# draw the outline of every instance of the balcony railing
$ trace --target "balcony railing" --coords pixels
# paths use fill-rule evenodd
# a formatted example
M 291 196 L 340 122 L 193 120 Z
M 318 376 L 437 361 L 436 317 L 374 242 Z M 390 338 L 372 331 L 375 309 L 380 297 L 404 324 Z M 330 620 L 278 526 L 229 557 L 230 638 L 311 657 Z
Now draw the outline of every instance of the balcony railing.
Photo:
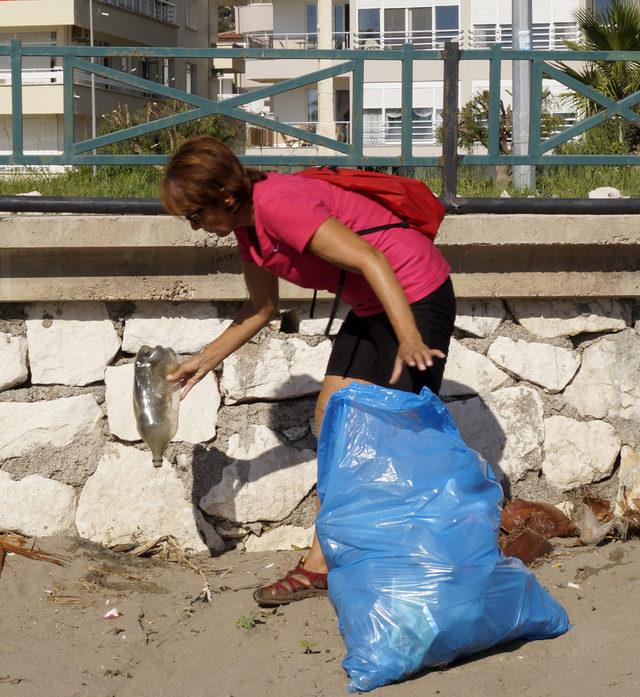
M 549 50 L 565 48 L 565 41 L 575 41 L 579 39 L 578 25 L 568 22 L 566 23 L 553 23 L 532 25 L 531 48 L 535 50 Z M 469 46 L 476 49 L 488 48 L 495 44 L 500 44 L 505 48 L 512 48 L 512 25 L 504 24 L 488 25 L 475 25 L 469 33 Z
M 176 23 L 176 4 L 175 0 L 102 0 L 104 3 L 155 19 L 174 24 Z
M 45 85 L 64 85 L 63 67 L 55 67 L 48 70 L 42 69 L 23 69 L 21 73 L 21 82 L 22 86 Z M 149 97 L 153 93 L 128 86 L 120 82 L 100 76 L 95 76 L 95 82 L 96 88 L 139 97 Z M 12 86 L 12 70 L 0 69 L 0 86 Z M 74 84 L 88 86 L 92 83 L 89 74 L 81 72 L 74 77 Z
M 357 32 L 353 34 L 353 48 L 362 50 L 373 49 L 401 49 L 404 43 L 411 43 L 415 48 L 428 50 L 441 49 L 446 42 L 455 41 L 462 43 L 464 32 L 458 29 L 450 30 L 391 31 L 380 32 L 374 31 Z
M 371 125 L 364 124 L 363 132 L 364 144 L 368 145 L 387 146 L 400 144 L 402 140 L 402 126 L 400 122 L 388 122 L 371 126 Z M 436 144 L 437 140 L 437 129 L 439 124 L 435 124 L 431 121 L 421 120 L 412 120 L 412 142 L 415 144 Z
M 247 147 L 287 148 L 291 149 L 308 147 L 313 144 L 300 137 L 293 137 L 262 128 L 250 126 L 247 131 Z M 396 146 L 401 143 L 402 131 L 401 123 L 388 122 L 373 126 L 363 125 L 363 144 L 370 146 Z M 434 125 L 431 121 L 415 120 L 412 124 L 412 139 L 414 144 L 421 145 L 436 144 L 438 124 Z M 326 124 L 322 131 L 323 135 L 327 135 L 345 143 L 351 143 L 350 131 L 351 121 L 340 121 Z M 314 120 L 304 122 L 280 122 L 315 133 L 319 132 L 319 123 Z
M 253 148 L 257 147 L 282 148 L 294 149 L 312 146 L 313 144 L 307 141 L 302 137 L 296 137 L 257 126 L 248 126 L 247 131 L 247 147 Z M 349 142 L 350 121 L 339 121 L 325 124 L 321 134 L 331 138 L 335 138 L 341 142 Z M 320 124 L 316 121 L 306 121 L 304 122 L 276 122 L 280 124 L 284 123 L 289 126 L 293 126 L 314 133 L 318 133 L 318 128 Z
M 277 49 L 281 48 L 300 49 L 318 49 L 318 33 L 283 33 L 261 32 L 246 33 L 246 48 L 270 48 Z M 332 38 L 331 48 L 338 49 L 345 49 L 350 48 L 350 36 L 348 32 L 333 32 Z
M 465 48 L 488 48 L 495 44 L 500 44 L 505 48 L 512 48 L 512 32 L 511 25 L 503 24 L 476 25 L 470 30 L 453 29 L 449 30 L 393 31 L 386 32 L 372 31 L 348 33 L 342 32 L 332 34 L 332 48 L 341 49 L 372 50 L 376 49 L 398 50 L 406 43 L 411 43 L 414 48 L 426 50 L 441 50 L 446 42 L 455 41 Z M 242 44 L 248 48 L 269 49 L 318 49 L 318 35 L 314 33 L 282 33 L 260 32 L 246 34 L 246 40 Z M 532 29 L 532 48 L 536 50 L 564 49 L 566 40 L 574 41 L 579 39 L 577 24 L 570 22 L 557 23 L 535 24 Z
M 21 76 L 22 85 L 63 84 L 63 67 L 46 70 L 42 69 L 23 69 Z M 0 85 L 12 85 L 12 73 L 10 69 L 2 69 L 0 72 Z

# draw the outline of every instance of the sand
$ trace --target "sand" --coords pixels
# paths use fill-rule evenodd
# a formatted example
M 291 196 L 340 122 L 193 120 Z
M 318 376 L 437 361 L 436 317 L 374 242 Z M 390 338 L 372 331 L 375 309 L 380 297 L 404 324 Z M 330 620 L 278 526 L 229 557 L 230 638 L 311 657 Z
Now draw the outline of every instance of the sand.
M 214 594 L 209 604 L 195 600 L 203 586 L 203 578 L 186 567 L 170 562 L 118 554 L 83 540 L 52 536 L 36 541 L 43 550 L 65 555 L 69 561 L 65 568 L 10 555 L 0 576 L 0 697 L 326 697 L 345 695 L 348 681 L 341 665 L 345 651 L 329 599 L 316 598 L 260 613 L 251 596 L 254 585 L 288 569 L 300 553 L 292 552 L 253 554 L 233 550 L 215 558 L 194 558 L 206 574 Z M 596 548 L 557 548 L 555 554 L 535 567 L 537 578 L 567 608 L 573 627 L 566 635 L 553 640 L 504 645 L 442 670 L 430 671 L 372 693 L 379 697 L 610 697 L 637 697 L 640 693 L 640 671 L 637 654 L 640 613 L 640 540 L 607 543 Z M 121 615 L 112 621 L 101 617 L 114 606 Z

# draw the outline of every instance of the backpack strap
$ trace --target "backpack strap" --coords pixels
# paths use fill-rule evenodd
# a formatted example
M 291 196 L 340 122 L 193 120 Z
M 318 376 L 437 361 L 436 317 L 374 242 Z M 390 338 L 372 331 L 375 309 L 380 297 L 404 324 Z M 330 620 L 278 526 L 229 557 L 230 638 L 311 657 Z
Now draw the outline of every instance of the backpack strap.
M 336 285 L 334 301 L 331 310 L 327 326 L 323 334 L 328 337 L 339 307 L 340 300 L 346 279 L 347 272 L 343 269 L 341 269 L 337 285 Z M 400 227 L 407 229 L 410 225 L 406 220 L 405 221 L 368 228 L 355 232 L 360 236 L 384 230 Z M 314 291 L 312 303 L 310 310 L 310 318 L 313 318 L 313 313 L 315 309 L 317 291 Z

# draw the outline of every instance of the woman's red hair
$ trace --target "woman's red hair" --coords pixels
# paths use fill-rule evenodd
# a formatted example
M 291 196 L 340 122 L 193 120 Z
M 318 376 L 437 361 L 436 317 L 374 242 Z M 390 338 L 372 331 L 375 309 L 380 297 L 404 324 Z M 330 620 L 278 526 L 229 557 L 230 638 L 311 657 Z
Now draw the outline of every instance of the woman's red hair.
M 253 182 L 262 180 L 265 176 L 261 171 L 245 168 L 232 151 L 224 144 L 210 136 L 197 136 L 186 141 L 172 156 L 165 169 L 165 174 L 161 186 L 160 197 L 165 208 L 172 215 L 181 216 L 193 211 L 207 207 L 222 208 L 235 212 L 252 199 Z

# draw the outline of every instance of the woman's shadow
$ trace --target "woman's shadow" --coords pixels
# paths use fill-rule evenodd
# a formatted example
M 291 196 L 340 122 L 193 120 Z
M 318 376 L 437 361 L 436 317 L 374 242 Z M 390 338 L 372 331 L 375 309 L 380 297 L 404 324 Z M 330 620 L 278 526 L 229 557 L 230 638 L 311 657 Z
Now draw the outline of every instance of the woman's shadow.
M 259 481 L 260 476 L 264 476 L 292 466 L 291 448 L 316 450 L 315 437 L 309 424 L 314 417 L 316 395 L 292 398 L 280 398 L 277 390 L 269 398 L 271 402 L 246 402 L 227 405 L 225 409 L 227 421 L 226 436 L 218 438 L 211 444 L 194 446 L 192 454 L 192 484 L 191 499 L 193 506 L 199 508 L 203 497 L 221 481 L 225 468 L 235 466 L 234 490 L 239 492 L 247 483 Z M 443 401 L 449 409 L 467 445 L 477 451 L 489 463 L 507 498 L 510 494 L 509 482 L 499 465 L 506 443 L 505 433 L 482 397 L 475 394 L 471 388 L 449 380 L 443 383 Z M 228 454 L 229 432 L 240 433 L 253 425 L 264 425 L 278 434 L 281 444 L 263 452 L 251 460 L 233 457 Z M 296 441 L 289 441 L 282 432 L 291 427 L 292 421 L 305 434 Z M 223 519 L 204 516 L 213 524 L 228 520 L 232 526 L 242 526 L 242 521 L 233 520 L 239 515 L 231 513 Z M 315 380 L 311 375 L 305 375 L 300 378 L 306 382 Z M 251 422 L 252 415 L 260 421 Z M 318 392 L 321 384 L 316 381 Z

